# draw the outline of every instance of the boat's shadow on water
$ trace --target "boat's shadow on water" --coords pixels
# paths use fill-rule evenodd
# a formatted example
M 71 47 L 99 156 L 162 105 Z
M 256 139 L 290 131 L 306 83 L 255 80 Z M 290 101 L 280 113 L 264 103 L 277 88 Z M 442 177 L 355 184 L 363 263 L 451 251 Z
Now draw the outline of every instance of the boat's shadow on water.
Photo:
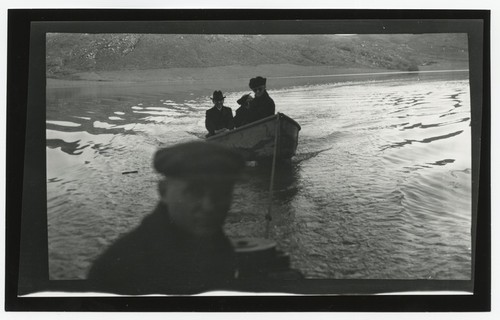
M 273 184 L 273 197 L 281 202 L 286 203 L 297 193 L 298 189 L 297 182 L 300 178 L 300 167 L 294 162 L 290 160 L 285 161 L 278 161 L 275 166 Z M 252 188 L 252 189 L 262 193 L 263 196 L 269 194 L 272 174 L 272 161 L 264 162 L 260 161 L 255 167 L 249 167 L 246 172 L 247 182 Z
M 270 212 L 272 217 L 271 221 L 272 237 L 282 245 L 286 247 L 290 237 L 297 232 L 295 213 L 297 209 L 295 207 L 303 185 L 302 179 L 302 164 L 328 149 L 298 154 L 288 161 L 278 161 L 275 165 L 272 193 L 270 191 L 272 168 L 272 161 L 253 163 L 248 163 L 241 181 L 236 184 L 231 212 L 226 222 L 226 230 L 232 237 L 267 237 L 265 233 L 267 221 L 265 217 Z
M 273 167 L 272 160 L 255 162 L 248 162 L 242 180 L 237 186 L 235 192 L 235 208 L 241 207 L 244 211 L 251 210 L 257 210 L 262 211 L 269 203 L 271 196 L 270 192 L 271 178 L 274 173 L 272 192 L 273 207 L 278 211 L 285 210 L 287 205 L 293 201 L 295 196 L 300 192 L 302 163 L 315 157 L 321 153 L 331 149 L 332 148 L 299 154 L 289 160 L 278 160 L 275 165 L 273 174 Z
M 274 173 L 274 181 L 271 196 L 270 189 L 272 167 L 270 163 L 249 163 L 246 168 L 242 179 L 235 187 L 231 212 L 226 221 L 226 230 L 232 237 L 266 237 L 265 233 L 266 227 L 266 215 L 269 213 L 270 203 L 273 217 L 273 224 L 289 216 L 290 210 L 289 208 L 293 201 L 299 191 L 300 171 L 300 167 L 292 162 L 277 162 Z

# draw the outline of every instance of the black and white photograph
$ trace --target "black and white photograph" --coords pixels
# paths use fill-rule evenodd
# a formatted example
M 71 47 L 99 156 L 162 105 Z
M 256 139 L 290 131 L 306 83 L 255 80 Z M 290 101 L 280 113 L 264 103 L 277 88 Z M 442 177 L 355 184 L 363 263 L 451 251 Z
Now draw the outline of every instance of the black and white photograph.
M 47 34 L 47 201 L 49 270 L 50 280 L 85 279 L 97 257 L 119 239 L 140 225 L 159 201 L 157 171 L 170 170 L 181 178 L 201 169 L 214 178 L 187 199 L 178 198 L 180 205 L 190 205 L 185 214 L 214 215 L 215 204 L 209 204 L 209 209 L 198 208 L 206 193 L 220 189 L 217 175 L 233 169 L 231 160 L 215 154 L 200 142 L 218 144 L 243 154 L 245 177 L 237 182 L 222 227 L 228 238 L 248 242 L 245 250 L 282 251 L 290 258 L 290 266 L 307 279 L 421 279 L 470 280 L 471 274 L 471 125 L 467 34 L 325 35 Z M 162 242 L 167 226 L 145 246 L 132 250 L 133 242 L 124 247 L 118 259 L 130 259 L 150 278 L 156 258 L 159 264 L 163 253 L 169 256 L 158 268 L 167 270 L 190 252 L 169 253 Z M 141 256 L 158 243 L 160 249 L 145 260 Z M 152 159 L 157 150 L 174 153 L 161 159 Z M 111 274 L 132 266 L 118 264 Z M 152 168 L 153 160 L 156 166 L 175 166 L 167 169 Z
M 27 143 L 38 143 L 41 159 L 26 154 L 19 262 L 18 297 L 43 295 L 51 291 L 87 292 L 91 296 L 188 296 L 212 293 L 228 295 L 245 293 L 276 294 L 372 294 L 405 292 L 473 294 L 474 284 L 482 105 L 482 35 L 476 35 L 483 26 L 474 19 L 404 19 L 396 20 L 373 19 L 210 21 L 92 22 L 32 23 L 30 78 L 28 109 L 35 108 L 41 127 L 26 135 Z M 26 200 L 40 186 L 42 200 Z M 31 183 L 29 171 L 38 169 L 37 182 Z

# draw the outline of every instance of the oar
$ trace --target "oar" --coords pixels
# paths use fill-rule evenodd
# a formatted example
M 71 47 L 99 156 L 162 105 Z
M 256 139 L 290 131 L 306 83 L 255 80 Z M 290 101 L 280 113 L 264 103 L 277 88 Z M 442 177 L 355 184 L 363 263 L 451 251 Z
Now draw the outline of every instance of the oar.
M 272 165 L 271 170 L 271 177 L 269 189 L 269 199 L 268 210 L 266 216 L 266 225 L 265 238 L 269 237 L 270 222 L 272 221 L 272 208 L 273 190 L 275 171 L 276 162 L 277 156 L 277 151 L 279 138 L 280 128 L 280 117 L 279 112 L 276 117 L 275 134 L 274 144 L 273 157 Z

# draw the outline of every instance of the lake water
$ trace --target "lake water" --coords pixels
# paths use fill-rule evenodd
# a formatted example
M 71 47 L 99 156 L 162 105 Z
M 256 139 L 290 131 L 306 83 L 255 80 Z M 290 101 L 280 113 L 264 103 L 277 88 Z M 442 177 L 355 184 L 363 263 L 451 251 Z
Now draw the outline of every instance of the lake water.
M 469 80 L 466 73 L 428 76 L 414 75 L 365 79 L 316 79 L 314 83 L 283 82 L 273 88 L 272 79 L 268 79 L 269 91 L 277 106 L 277 110 L 293 118 L 302 126 L 297 153 L 289 166 L 280 166 L 276 172 L 270 237 L 291 256 L 292 266 L 302 271 L 308 278 L 333 279 L 471 279 L 471 133 Z M 156 185 L 159 177 L 151 167 L 152 154 L 160 147 L 195 139 L 204 134 L 204 113 L 211 105 L 209 98 L 213 90 L 198 91 L 194 86 L 170 86 L 159 84 L 47 89 L 47 198 L 49 265 L 50 279 L 84 279 L 91 264 L 98 254 L 120 236 L 135 227 L 154 208 L 158 198 Z M 236 186 L 234 201 L 226 226 L 227 233 L 234 237 L 246 236 L 263 237 L 266 224 L 264 217 L 268 207 L 269 167 L 249 166 L 243 181 Z M 236 100 L 247 91 L 225 91 L 227 106 L 237 109 Z

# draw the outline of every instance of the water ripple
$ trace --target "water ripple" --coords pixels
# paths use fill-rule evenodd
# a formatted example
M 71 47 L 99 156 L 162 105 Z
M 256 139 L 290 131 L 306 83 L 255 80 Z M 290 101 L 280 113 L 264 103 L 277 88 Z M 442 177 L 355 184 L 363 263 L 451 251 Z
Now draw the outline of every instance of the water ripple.
M 388 145 L 383 146 L 380 148 L 382 152 L 383 151 L 389 148 L 398 148 L 413 144 L 414 143 L 430 143 L 434 141 L 441 140 L 456 136 L 465 131 L 461 130 L 460 130 L 455 132 L 448 134 L 438 136 L 427 138 L 420 140 L 407 140 L 400 142 L 398 142 Z

